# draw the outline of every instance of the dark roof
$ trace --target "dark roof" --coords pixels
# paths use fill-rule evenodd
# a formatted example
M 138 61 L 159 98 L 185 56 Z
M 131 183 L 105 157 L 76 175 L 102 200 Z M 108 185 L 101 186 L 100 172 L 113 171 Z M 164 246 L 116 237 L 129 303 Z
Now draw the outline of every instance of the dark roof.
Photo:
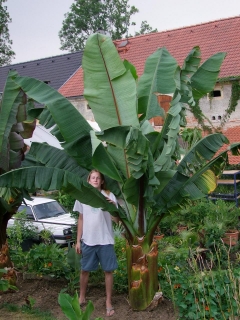
M 20 76 L 25 76 L 32 77 L 48 83 L 52 87 L 57 90 L 72 76 L 81 65 L 82 61 L 82 51 L 77 51 L 77 52 L 40 59 L 21 63 L 4 66 L 0 68 L 0 92 L 3 92 L 4 87 L 9 70 L 16 70 Z

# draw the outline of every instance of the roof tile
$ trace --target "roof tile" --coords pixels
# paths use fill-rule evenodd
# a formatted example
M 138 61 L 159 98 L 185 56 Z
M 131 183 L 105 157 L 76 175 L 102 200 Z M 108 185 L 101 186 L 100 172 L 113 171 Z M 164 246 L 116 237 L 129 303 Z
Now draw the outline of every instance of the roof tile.
M 142 75 L 146 58 L 154 52 L 158 47 L 166 47 L 181 66 L 189 51 L 195 46 L 200 46 L 203 61 L 212 55 L 218 52 L 228 52 L 221 68 L 220 77 L 240 76 L 240 61 L 239 57 L 240 45 L 239 37 L 240 31 L 240 16 L 228 18 L 209 22 L 177 29 L 154 33 L 128 38 L 127 50 L 122 51 L 123 47 L 119 53 L 122 59 L 126 59 L 132 63 L 136 68 L 140 77 Z M 81 67 L 63 86 L 59 91 L 66 97 L 83 95 L 83 73 Z M 115 41 L 116 47 L 127 39 L 123 39 Z
M 228 139 L 231 144 L 236 142 L 240 142 L 240 128 L 238 127 L 234 127 L 226 129 L 223 133 Z M 233 156 L 229 151 L 229 164 L 234 165 L 240 164 L 240 156 Z

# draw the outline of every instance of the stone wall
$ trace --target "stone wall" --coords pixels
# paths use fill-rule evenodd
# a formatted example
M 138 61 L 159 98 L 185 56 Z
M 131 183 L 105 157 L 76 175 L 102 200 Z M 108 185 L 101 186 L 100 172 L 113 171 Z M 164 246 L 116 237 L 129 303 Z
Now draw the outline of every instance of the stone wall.
M 88 105 L 86 100 L 82 97 L 78 97 L 76 98 L 69 98 L 69 100 L 82 115 L 85 119 L 90 121 L 94 121 L 94 117 L 92 112 L 89 106 Z
M 214 97 L 210 98 L 207 96 L 203 97 L 200 101 L 200 107 L 203 113 L 212 123 L 216 127 L 220 127 L 222 118 L 225 114 L 225 110 L 228 108 L 231 96 L 231 89 L 232 87 L 230 83 L 226 84 L 216 85 L 215 91 L 221 92 L 221 96 Z M 224 126 L 224 128 L 234 127 L 240 125 L 240 100 L 239 100 L 235 110 L 230 117 Z M 187 122 L 190 127 L 194 126 L 198 124 L 190 112 L 187 112 Z

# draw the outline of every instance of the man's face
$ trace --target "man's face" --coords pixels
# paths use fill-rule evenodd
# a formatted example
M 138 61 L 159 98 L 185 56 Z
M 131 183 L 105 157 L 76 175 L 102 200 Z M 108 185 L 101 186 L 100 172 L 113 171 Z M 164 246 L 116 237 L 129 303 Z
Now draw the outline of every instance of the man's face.
M 101 178 L 101 176 L 99 172 L 92 172 L 90 176 L 89 181 L 88 181 L 91 185 L 99 190 L 101 190 L 101 186 L 104 181 Z

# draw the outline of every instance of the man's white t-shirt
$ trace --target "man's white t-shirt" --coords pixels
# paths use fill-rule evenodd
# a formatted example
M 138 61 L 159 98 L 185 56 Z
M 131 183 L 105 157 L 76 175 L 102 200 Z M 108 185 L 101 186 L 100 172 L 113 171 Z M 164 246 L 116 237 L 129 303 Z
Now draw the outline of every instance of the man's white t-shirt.
M 82 241 L 89 246 L 100 245 L 114 244 L 114 236 L 111 216 L 109 212 L 103 211 L 99 208 L 95 208 L 85 204 L 83 204 L 76 200 L 74 206 L 73 211 L 76 211 L 83 215 L 83 226 Z M 115 196 L 110 192 L 108 195 L 104 190 L 100 190 L 102 194 L 117 203 Z

